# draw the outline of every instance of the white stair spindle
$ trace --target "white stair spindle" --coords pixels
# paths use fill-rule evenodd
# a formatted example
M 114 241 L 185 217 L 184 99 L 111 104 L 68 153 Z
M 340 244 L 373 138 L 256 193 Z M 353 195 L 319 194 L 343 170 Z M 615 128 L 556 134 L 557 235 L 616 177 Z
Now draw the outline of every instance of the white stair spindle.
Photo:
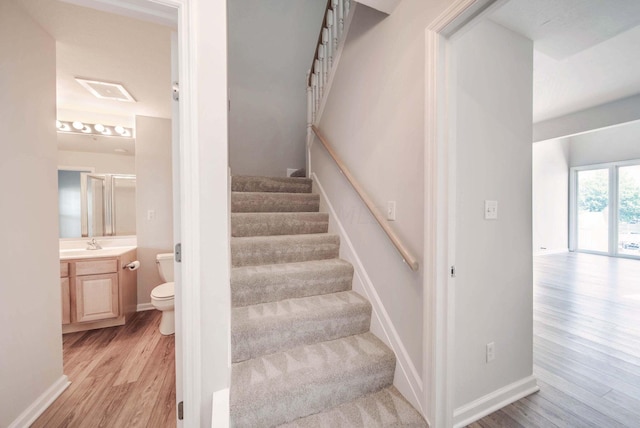
M 322 45 L 319 45 L 318 52 L 318 59 L 316 59 L 315 65 L 314 69 L 318 79 L 319 97 L 321 99 L 323 95 L 324 81 L 323 77 L 322 56 L 322 49 L 323 49 Z
M 319 103 L 321 98 L 319 82 L 318 73 L 314 72 L 313 76 L 314 84 L 314 111 L 317 112 L 319 107 Z
M 344 28 L 344 0 L 338 0 L 338 6 L 337 10 L 338 14 L 338 38 L 339 40 L 342 36 Z
M 306 91 L 307 93 L 307 128 L 310 129 L 314 121 L 313 100 L 313 90 L 312 86 L 308 86 Z
M 351 1 L 349 0 L 344 0 L 344 15 L 343 15 L 345 18 L 348 17 L 350 9 L 351 3 L 350 5 Z
M 338 21 L 338 0 L 331 0 L 332 27 L 333 33 L 332 37 L 334 41 L 334 52 L 337 51 L 338 41 L 339 34 L 338 33 L 339 22 Z
M 328 75 L 328 72 L 331 68 L 332 60 L 332 56 L 331 45 L 329 42 L 329 29 L 325 27 L 322 31 L 322 43 L 324 48 L 326 67 L 327 73 Z
M 337 27 L 335 21 L 336 13 L 335 15 L 334 9 L 329 9 L 327 13 L 327 24 L 329 32 L 329 35 L 332 54 L 332 64 L 333 60 L 336 50 L 337 52 L 337 31 L 336 33 Z
M 305 81 L 307 85 L 306 93 L 307 95 L 307 127 L 309 132 L 314 120 L 313 113 L 313 91 L 310 79 L 311 74 L 311 70 L 308 70 L 307 72 Z
M 327 47 L 324 45 L 320 45 L 319 52 L 320 70 L 321 84 L 324 94 L 324 88 L 327 80 L 326 77 L 327 73 L 325 49 Z

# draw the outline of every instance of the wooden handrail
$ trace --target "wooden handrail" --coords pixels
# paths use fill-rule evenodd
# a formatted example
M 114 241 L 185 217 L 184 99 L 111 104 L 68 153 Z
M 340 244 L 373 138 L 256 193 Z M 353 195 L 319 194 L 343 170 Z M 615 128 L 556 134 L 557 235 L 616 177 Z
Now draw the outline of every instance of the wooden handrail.
M 341 171 L 382 228 L 401 255 L 405 263 L 414 271 L 419 270 L 419 265 L 415 257 L 409 251 L 396 234 L 387 223 L 387 221 L 374 204 L 372 200 L 353 176 L 341 159 L 316 126 L 312 124 L 311 128 L 320 141 Z

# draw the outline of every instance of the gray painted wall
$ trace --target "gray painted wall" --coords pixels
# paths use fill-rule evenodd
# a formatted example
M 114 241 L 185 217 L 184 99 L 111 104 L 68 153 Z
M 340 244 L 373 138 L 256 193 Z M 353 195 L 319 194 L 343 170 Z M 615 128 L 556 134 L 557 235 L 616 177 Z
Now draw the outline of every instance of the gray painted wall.
M 0 426 L 7 427 L 62 377 L 61 297 L 59 275 L 56 132 L 53 124 L 56 118 L 55 41 L 12 1 L 1 1 L 0 6 L 0 126 L 3 130 L 0 146 L 0 193 L 2 197 L 2 219 L 0 223 L 2 276 L 0 287 L 0 319 L 3 329 L 0 339 Z
M 533 45 L 531 41 L 485 19 L 454 42 L 453 59 L 457 75 L 453 77 L 457 93 L 455 100 L 456 129 L 456 200 L 455 287 L 455 356 L 454 407 L 458 408 L 508 385 L 526 378 L 532 374 L 532 151 L 532 91 Z M 484 220 L 484 200 L 498 200 L 498 220 Z M 485 357 L 486 343 L 495 342 L 495 360 L 488 364 Z
M 231 174 L 286 176 L 286 168 L 303 168 L 305 163 L 306 113 L 306 88 L 305 75 L 311 64 L 326 4 L 325 0 L 271 0 L 267 2 L 259 0 L 236 0 L 228 2 L 228 63 L 231 106 L 229 114 L 229 143 Z

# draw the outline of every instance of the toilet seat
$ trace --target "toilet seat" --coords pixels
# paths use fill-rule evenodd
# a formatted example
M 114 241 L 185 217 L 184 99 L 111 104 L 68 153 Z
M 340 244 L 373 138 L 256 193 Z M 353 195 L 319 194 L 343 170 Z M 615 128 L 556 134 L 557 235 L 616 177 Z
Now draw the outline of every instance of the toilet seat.
M 166 300 L 173 299 L 175 295 L 175 291 L 174 282 L 168 282 L 163 284 L 159 285 L 152 290 L 151 295 L 152 299 L 162 300 Z

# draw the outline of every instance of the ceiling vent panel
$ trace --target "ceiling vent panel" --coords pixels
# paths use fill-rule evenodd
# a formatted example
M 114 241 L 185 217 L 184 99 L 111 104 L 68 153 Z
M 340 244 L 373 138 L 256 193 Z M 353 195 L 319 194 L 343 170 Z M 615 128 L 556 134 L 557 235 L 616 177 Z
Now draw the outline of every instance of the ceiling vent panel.
M 75 77 L 76 81 L 96 97 L 102 99 L 114 100 L 128 102 L 136 102 L 132 95 L 120 84 L 80 78 Z

